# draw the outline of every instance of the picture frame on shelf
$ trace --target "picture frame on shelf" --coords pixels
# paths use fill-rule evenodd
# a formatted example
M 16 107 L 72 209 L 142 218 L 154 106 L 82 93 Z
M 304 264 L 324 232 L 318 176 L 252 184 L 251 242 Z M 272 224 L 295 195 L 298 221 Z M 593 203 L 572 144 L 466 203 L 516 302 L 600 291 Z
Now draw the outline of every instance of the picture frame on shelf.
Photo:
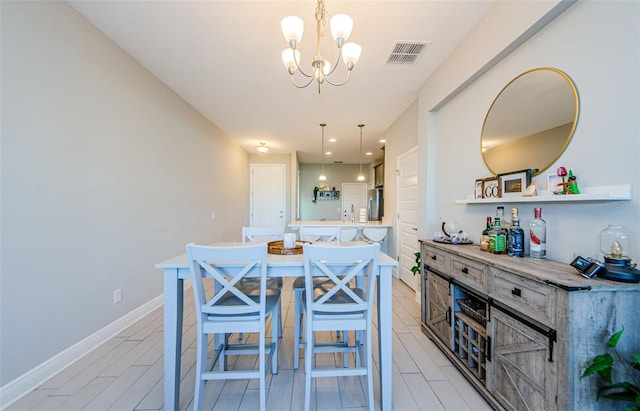
M 483 183 L 484 179 L 477 179 L 475 182 L 474 199 L 482 199 L 483 197 Z
M 562 182 L 562 178 L 556 174 L 548 174 L 547 177 L 547 188 L 548 194 L 552 195 L 557 194 L 561 194 L 563 190 L 562 191 L 562 187 L 557 184 L 563 183 Z
M 495 177 L 486 178 L 482 180 L 482 188 L 483 198 L 489 199 L 498 198 L 502 198 L 502 189 L 501 178 L 499 176 Z
M 532 173 L 531 168 L 507 173 L 499 174 L 500 181 L 501 193 L 503 198 L 516 197 L 522 197 L 526 189 L 531 183 L 531 177 Z

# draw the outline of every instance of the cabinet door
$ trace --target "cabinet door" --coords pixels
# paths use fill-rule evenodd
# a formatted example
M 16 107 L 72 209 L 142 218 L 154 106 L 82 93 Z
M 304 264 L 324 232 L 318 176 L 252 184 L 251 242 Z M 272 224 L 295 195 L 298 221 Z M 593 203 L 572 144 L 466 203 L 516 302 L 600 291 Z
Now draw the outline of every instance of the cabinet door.
M 492 357 L 490 368 L 490 375 L 487 382 L 489 390 L 507 410 L 546 410 L 551 408 L 549 397 L 554 383 L 552 379 L 553 363 L 549 362 L 548 339 L 531 328 L 494 308 L 491 312 Z
M 432 272 L 427 271 L 427 287 L 428 291 L 427 310 L 427 325 L 441 340 L 445 342 L 447 346 L 451 348 L 451 311 L 450 313 L 451 302 L 450 287 L 449 282 Z

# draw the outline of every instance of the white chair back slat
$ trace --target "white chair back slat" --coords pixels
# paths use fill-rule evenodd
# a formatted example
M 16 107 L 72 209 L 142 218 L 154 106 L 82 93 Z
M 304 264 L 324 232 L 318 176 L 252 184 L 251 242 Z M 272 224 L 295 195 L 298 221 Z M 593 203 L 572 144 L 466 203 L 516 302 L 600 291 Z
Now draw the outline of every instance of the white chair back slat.
M 284 227 L 242 227 L 242 243 L 265 242 L 278 241 L 283 239 Z
M 260 303 L 266 290 L 266 244 L 259 244 L 247 246 L 213 247 L 189 244 L 187 248 L 187 255 L 190 263 L 195 297 L 201 309 L 200 315 L 258 314 L 264 317 L 264 304 Z M 259 272 L 261 293 L 256 296 L 249 296 L 235 285 L 250 273 L 255 272 L 256 268 Z M 214 294 L 208 301 L 204 293 L 204 277 L 214 279 Z M 230 262 L 234 262 L 233 267 L 230 266 Z M 230 275 L 231 271 L 235 272 Z
M 354 227 L 355 228 L 340 228 L 339 241 L 343 242 L 350 241 L 354 241 L 357 235 L 358 229 Z
M 336 241 L 339 235 L 339 227 L 333 226 L 329 227 L 317 226 L 300 226 L 300 240 L 312 242 L 320 242 L 318 241 L 327 242 Z
M 371 242 L 379 243 L 383 241 L 387 234 L 388 230 L 389 229 L 381 227 L 375 228 L 369 227 L 365 227 L 362 231 L 363 237 Z

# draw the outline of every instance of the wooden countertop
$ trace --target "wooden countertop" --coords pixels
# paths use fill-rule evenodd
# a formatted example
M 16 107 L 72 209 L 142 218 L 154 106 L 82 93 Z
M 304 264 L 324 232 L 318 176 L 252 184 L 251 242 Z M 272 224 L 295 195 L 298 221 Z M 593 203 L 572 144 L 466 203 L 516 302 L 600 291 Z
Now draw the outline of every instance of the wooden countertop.
M 498 255 L 479 250 L 479 245 L 455 245 L 433 242 L 435 241 L 422 239 L 418 241 L 432 247 L 459 256 L 472 259 L 496 268 L 515 273 L 531 280 L 567 287 L 589 287 L 593 290 L 604 291 L 635 291 L 640 290 L 640 283 L 628 283 L 611 281 L 596 277 L 589 279 L 582 276 L 570 264 L 549 260 L 536 260 L 528 257 L 516 258 L 505 255 Z

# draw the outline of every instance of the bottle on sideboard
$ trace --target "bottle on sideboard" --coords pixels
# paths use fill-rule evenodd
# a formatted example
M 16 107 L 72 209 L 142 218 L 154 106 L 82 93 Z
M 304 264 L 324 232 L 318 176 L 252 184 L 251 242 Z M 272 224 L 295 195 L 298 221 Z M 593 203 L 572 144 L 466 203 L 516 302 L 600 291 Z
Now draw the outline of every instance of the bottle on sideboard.
M 486 219 L 486 228 L 482 231 L 481 240 L 479 244 L 480 250 L 483 251 L 488 251 L 489 249 L 489 235 L 493 227 L 492 223 L 492 219 L 489 215 Z
M 504 206 L 497 206 L 496 211 L 496 217 L 500 219 L 502 228 L 507 229 L 511 226 L 511 222 L 507 219 L 505 215 Z
M 529 224 L 530 232 L 530 257 L 536 259 L 546 259 L 546 222 L 542 218 L 542 212 L 541 208 L 534 208 L 534 220 Z
M 518 208 L 512 208 L 512 224 L 508 231 L 507 248 L 507 255 L 514 257 L 524 257 L 524 230 L 520 227 L 520 223 L 518 215 Z
M 507 254 L 507 230 L 501 227 L 501 221 L 499 217 L 494 218 L 494 226 L 490 233 L 489 240 L 489 252 L 495 254 Z

